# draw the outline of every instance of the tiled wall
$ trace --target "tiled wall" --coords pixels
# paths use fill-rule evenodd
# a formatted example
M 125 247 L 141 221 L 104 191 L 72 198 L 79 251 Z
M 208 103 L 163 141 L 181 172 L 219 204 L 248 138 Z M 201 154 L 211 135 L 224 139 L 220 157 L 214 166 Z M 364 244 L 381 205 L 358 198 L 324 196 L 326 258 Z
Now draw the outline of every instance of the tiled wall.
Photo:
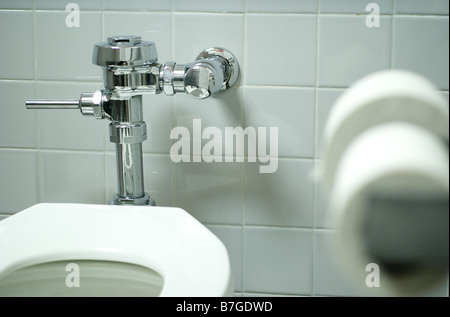
M 144 145 L 145 188 L 160 205 L 182 207 L 210 228 L 226 244 L 231 258 L 237 295 L 377 295 L 375 290 L 351 284 L 335 264 L 327 240 L 332 233 L 325 215 L 325 204 L 318 189 L 311 181 L 311 171 L 317 161 L 321 132 L 332 104 L 345 88 L 362 76 L 381 69 L 400 68 L 412 70 L 424 75 L 448 96 L 449 79 L 449 0 L 229 0 L 150 0 L 144 1 L 82 0 L 74 1 L 81 7 L 80 28 L 68 28 L 65 24 L 67 1 L 37 0 L 0 0 L 0 219 L 39 202 L 106 203 L 115 191 L 114 147 L 108 141 L 107 122 L 81 116 L 78 111 L 61 110 L 33 111 L 24 108 L 26 98 L 76 98 L 83 92 L 101 88 L 101 70 L 90 63 L 93 44 L 105 40 L 108 35 L 135 34 L 156 42 L 160 61 L 190 62 L 202 49 L 212 46 L 223 46 L 234 52 L 241 66 L 241 76 L 235 88 L 216 97 L 201 101 L 179 94 L 173 97 L 162 95 L 144 97 L 144 114 L 150 137 Z M 170 130 L 177 125 L 191 128 L 193 118 L 202 118 L 202 126 L 231 127 L 279 127 L 279 167 L 275 174 L 259 174 L 259 163 L 171 163 L 169 152 L 172 142 L 169 138 Z M 379 28 L 368 28 L 365 23 L 368 2 L 378 3 L 381 13 Z M 428 293 L 435 295 L 448 295 L 447 284 Z

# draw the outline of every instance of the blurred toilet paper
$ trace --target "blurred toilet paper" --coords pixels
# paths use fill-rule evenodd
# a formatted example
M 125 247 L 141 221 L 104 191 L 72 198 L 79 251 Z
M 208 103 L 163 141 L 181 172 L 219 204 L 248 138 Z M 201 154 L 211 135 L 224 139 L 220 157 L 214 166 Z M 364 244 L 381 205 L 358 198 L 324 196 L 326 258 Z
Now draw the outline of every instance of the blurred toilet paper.
M 418 75 L 407 71 L 395 70 L 388 70 L 375 73 L 361 79 L 344 92 L 332 108 L 328 120 L 324 129 L 322 155 L 324 159 L 320 172 L 325 190 L 330 190 L 333 184 L 334 174 L 341 155 L 349 143 L 363 131 L 375 125 L 393 121 L 408 122 L 422 127 L 449 141 L 449 118 L 448 103 L 429 81 Z
M 344 267 L 355 280 L 363 281 L 367 273 L 364 268 L 371 262 L 380 266 L 380 277 L 384 295 L 412 295 L 417 294 L 448 277 L 449 231 L 449 159 L 448 152 L 449 118 L 447 103 L 428 81 L 415 74 L 402 71 L 385 71 L 368 76 L 348 89 L 335 104 L 326 127 L 324 135 L 323 161 L 320 172 L 321 180 L 329 199 L 329 216 L 336 229 L 335 250 Z

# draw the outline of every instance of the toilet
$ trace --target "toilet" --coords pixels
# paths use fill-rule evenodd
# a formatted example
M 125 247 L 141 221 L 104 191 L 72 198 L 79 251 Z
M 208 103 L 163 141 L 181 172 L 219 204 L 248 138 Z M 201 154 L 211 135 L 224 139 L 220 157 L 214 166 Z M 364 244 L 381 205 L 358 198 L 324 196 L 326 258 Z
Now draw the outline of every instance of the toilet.
M 179 208 L 161 207 L 76 204 L 58 204 L 40 203 L 0 221 L 0 296 L 159 296 L 163 297 L 230 296 L 232 292 L 232 278 L 230 264 L 227 252 L 221 241 L 205 227 L 185 211 Z

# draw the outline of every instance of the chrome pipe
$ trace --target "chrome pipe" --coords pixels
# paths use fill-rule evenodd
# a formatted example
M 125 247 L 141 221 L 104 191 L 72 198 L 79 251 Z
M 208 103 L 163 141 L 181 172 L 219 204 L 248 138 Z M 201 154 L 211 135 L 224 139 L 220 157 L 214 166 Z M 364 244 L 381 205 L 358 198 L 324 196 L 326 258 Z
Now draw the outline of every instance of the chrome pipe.
M 30 100 L 26 100 L 26 108 L 29 109 L 79 109 L 79 100 L 77 99 L 64 99 L 60 100 L 52 99 L 28 99 Z
M 126 144 L 117 143 L 116 147 L 117 179 L 118 189 L 117 197 L 125 199 L 143 197 L 145 193 L 144 190 L 143 165 L 142 160 L 142 143 Z

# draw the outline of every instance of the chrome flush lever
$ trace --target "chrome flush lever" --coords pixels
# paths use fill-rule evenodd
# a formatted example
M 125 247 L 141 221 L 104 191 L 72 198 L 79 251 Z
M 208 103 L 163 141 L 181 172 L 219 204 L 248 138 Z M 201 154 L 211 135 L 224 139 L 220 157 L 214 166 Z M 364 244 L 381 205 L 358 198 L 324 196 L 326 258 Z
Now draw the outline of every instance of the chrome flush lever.
M 45 100 L 35 99 L 31 99 L 26 101 L 26 108 L 29 109 L 78 109 L 79 107 L 79 100 L 73 99 L 52 100 L 52 99 Z
M 79 109 L 83 115 L 91 115 L 99 119 L 104 119 L 106 114 L 104 111 L 103 106 L 103 102 L 106 102 L 108 98 L 106 96 L 103 91 L 98 90 L 93 93 L 83 93 L 79 100 L 75 99 L 62 99 L 58 100 L 54 99 L 32 99 L 26 100 L 26 109 Z

